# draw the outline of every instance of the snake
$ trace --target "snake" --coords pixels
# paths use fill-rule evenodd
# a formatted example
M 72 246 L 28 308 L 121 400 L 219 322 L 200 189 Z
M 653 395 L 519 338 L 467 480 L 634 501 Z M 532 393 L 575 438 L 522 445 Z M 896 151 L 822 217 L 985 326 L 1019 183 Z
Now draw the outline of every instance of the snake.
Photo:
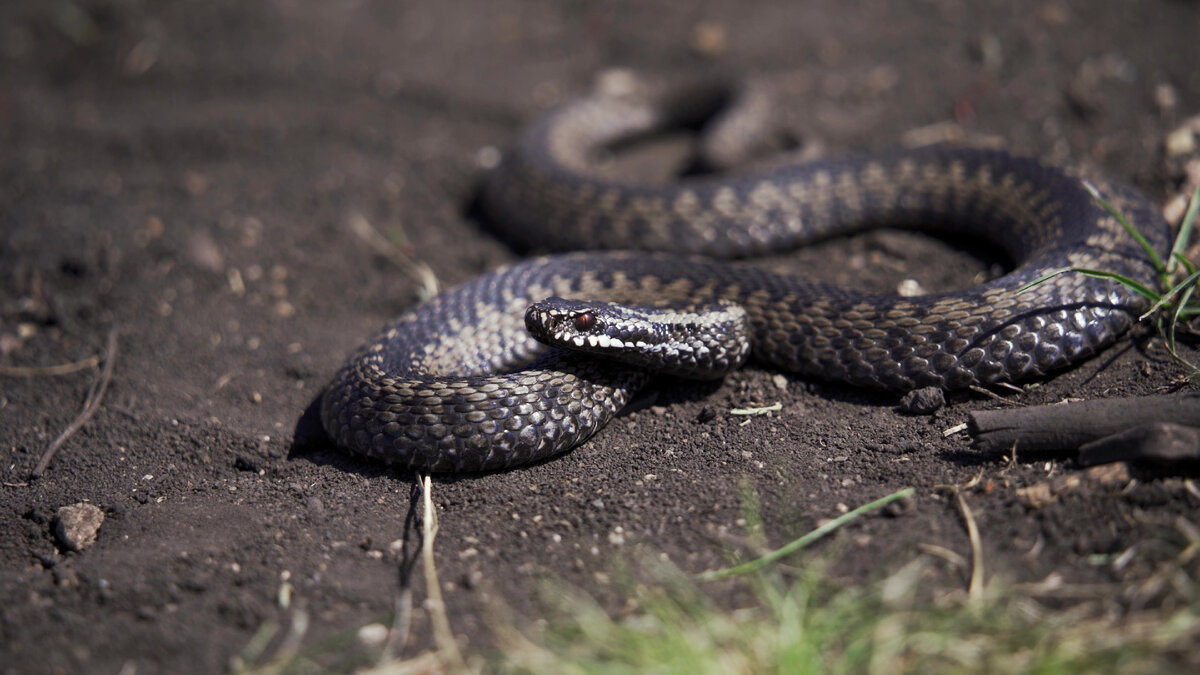
M 1170 227 L 1145 194 L 1084 164 L 1061 163 L 991 148 L 947 144 L 868 151 L 812 160 L 752 162 L 742 170 L 690 173 L 664 181 L 640 182 L 604 169 L 605 157 L 640 138 L 679 128 L 738 135 L 745 123 L 716 110 L 738 109 L 737 84 L 667 88 L 597 89 L 535 118 L 481 181 L 479 200 L 489 222 L 517 245 L 550 251 L 481 274 L 406 311 L 347 359 L 320 398 L 321 423 L 338 448 L 404 469 L 432 472 L 492 471 L 547 459 L 581 444 L 603 427 L 655 374 L 641 356 L 617 362 L 582 350 L 633 351 L 659 333 L 675 341 L 657 350 L 684 362 L 673 372 L 716 378 L 750 360 L 787 373 L 895 392 L 935 386 L 947 390 L 1040 378 L 1088 358 L 1123 335 L 1149 303 L 1127 286 L 1063 268 L 1099 269 L 1153 286 L 1156 272 L 1144 250 L 1115 215 L 1120 213 L 1159 251 L 1164 250 Z M 878 227 L 916 228 L 988 243 L 1013 262 L 1007 273 L 966 289 L 907 297 L 844 288 L 734 260 Z

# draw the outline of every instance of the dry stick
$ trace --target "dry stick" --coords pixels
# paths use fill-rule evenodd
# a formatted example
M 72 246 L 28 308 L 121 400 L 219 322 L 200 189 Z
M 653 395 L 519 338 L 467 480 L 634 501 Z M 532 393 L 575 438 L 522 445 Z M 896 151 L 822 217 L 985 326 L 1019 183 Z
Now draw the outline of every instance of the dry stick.
M 74 362 L 49 366 L 16 366 L 0 365 L 0 376 L 21 377 L 54 376 L 69 374 L 97 366 L 101 360 L 99 354 Z
M 385 643 L 377 660 L 377 666 L 382 667 L 396 660 L 407 643 L 411 628 L 413 613 L 413 576 L 412 571 L 417 559 L 410 555 L 407 536 L 413 523 L 417 522 L 419 511 L 413 497 L 424 493 L 419 479 L 413 487 L 414 492 L 410 492 L 410 508 L 405 520 L 405 535 L 398 565 L 398 590 L 393 600 L 394 612 L 392 624 Z M 424 539 L 420 549 L 424 551 Z
M 1018 405 L 1018 403 L 986 388 L 976 385 L 970 385 L 968 388 L 972 391 L 988 397 L 998 402 L 1008 405 Z
M 1200 395 L 1190 394 L 1100 399 L 1066 404 L 1037 406 L 1014 409 L 973 411 L 969 416 L 969 429 L 976 447 L 988 451 L 1006 450 L 1015 444 L 1023 451 L 1073 450 L 1087 443 L 1133 428 L 1149 424 L 1170 422 L 1200 427 Z
M 394 618 L 378 662 L 381 665 L 393 661 L 407 642 L 410 631 L 413 605 L 411 585 L 405 585 L 397 594 L 393 601 L 394 611 Z
M 304 637 L 307 632 L 310 623 L 308 613 L 303 610 L 298 610 L 292 615 L 287 632 L 271 661 L 277 668 L 276 672 L 283 672 L 288 664 L 293 664 L 301 650 Z
M 968 590 L 968 599 L 973 603 L 977 603 L 982 599 L 984 570 L 982 545 L 977 524 L 973 515 L 961 491 L 956 490 L 955 495 L 966 525 L 972 554 L 971 575 Z
M 391 260 L 413 281 L 420 285 L 422 293 L 427 297 L 432 297 L 438 294 L 440 286 L 436 276 L 431 267 L 426 263 L 417 259 L 394 244 L 383 235 L 361 214 L 353 214 L 348 223 L 353 232 L 376 250 L 380 254 Z
M 1088 466 L 1126 460 L 1155 461 L 1168 464 L 1190 460 L 1200 459 L 1200 427 L 1163 422 L 1139 426 L 1080 446 L 1078 460 L 1081 465 Z
M 77 418 L 49 444 L 38 463 L 31 473 L 30 479 L 40 477 L 45 471 L 62 444 L 92 418 L 98 410 L 111 378 L 117 353 L 117 329 L 114 325 L 108 334 L 104 366 L 99 377 L 90 390 L 85 400 L 83 409 Z
M 422 560 L 425 572 L 426 588 L 435 642 L 442 657 L 451 672 L 467 672 L 466 666 L 449 624 L 434 562 L 433 543 L 437 530 L 436 514 L 433 509 L 431 501 L 431 478 L 427 475 L 419 478 L 423 494 L 423 535 Z

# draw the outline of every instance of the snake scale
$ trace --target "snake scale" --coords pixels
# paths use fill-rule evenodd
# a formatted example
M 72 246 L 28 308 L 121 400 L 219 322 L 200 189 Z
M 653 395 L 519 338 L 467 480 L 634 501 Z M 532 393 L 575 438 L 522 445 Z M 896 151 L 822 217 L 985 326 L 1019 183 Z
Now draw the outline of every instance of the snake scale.
M 1140 296 L 1107 281 L 1068 272 L 1018 295 L 1024 282 L 1067 265 L 1110 270 L 1150 284 L 1155 277 L 1143 251 L 1085 189 L 1088 180 L 1162 251 L 1170 230 L 1152 203 L 1139 192 L 1089 169 L 1055 164 L 995 150 L 943 146 L 878 151 L 804 163 L 782 163 L 724 175 L 697 175 L 658 185 L 637 184 L 598 174 L 594 159 L 624 142 L 666 128 L 696 125 L 734 97 L 726 87 L 658 95 L 598 92 L 557 108 L 531 124 L 484 182 L 480 196 L 489 219 L 519 243 L 556 250 L 617 249 L 530 258 L 484 274 L 407 311 L 347 361 L 326 390 L 320 403 L 323 425 L 339 447 L 402 467 L 430 471 L 488 471 L 549 457 L 582 443 L 606 423 L 650 377 L 647 370 L 542 346 L 525 328 L 527 308 L 550 297 L 632 303 L 647 307 L 731 303 L 744 309 L 753 359 L 785 371 L 879 389 L 902 391 L 925 386 L 956 388 L 1036 377 L 1083 360 L 1116 339 L 1146 307 Z M 994 244 L 1016 263 L 1011 272 L 966 290 L 913 297 L 868 294 L 695 255 L 739 257 L 792 247 L 831 236 L 883 226 L 948 231 Z M 574 323 L 591 328 L 591 315 Z

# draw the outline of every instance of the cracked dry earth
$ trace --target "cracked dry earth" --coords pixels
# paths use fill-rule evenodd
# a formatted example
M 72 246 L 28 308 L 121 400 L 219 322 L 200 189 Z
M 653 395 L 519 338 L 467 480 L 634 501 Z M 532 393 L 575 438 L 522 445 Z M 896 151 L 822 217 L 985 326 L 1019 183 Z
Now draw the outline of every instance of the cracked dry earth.
M 1083 0 L 715 2 L 683 8 L 676 2 L 391 2 L 155 3 L 139 0 L 2 3 L 0 22 L 0 364 L 9 369 L 77 362 L 102 352 L 113 328 L 119 342 L 109 386 L 92 419 L 70 437 L 40 479 L 27 480 L 46 447 L 80 412 L 100 365 L 61 375 L 0 376 L 0 670 L 11 672 L 221 672 L 266 622 L 286 624 L 301 608 L 310 619 L 306 645 L 391 611 L 401 563 L 413 556 L 414 477 L 336 452 L 314 423 L 311 405 L 346 354 L 417 298 L 419 283 L 358 233 L 366 222 L 451 285 L 518 257 L 469 210 L 481 165 L 544 107 L 585 90 L 597 73 L 615 65 L 663 73 L 711 66 L 761 74 L 781 85 L 791 129 L 825 153 L 936 139 L 992 137 L 1017 150 L 1097 163 L 1167 204 L 1187 169 L 1163 162 L 1164 140 L 1200 109 L 1200 7 L 1186 0 L 1098 3 Z M 436 560 L 454 633 L 468 651 L 494 645 L 487 610 L 501 599 L 519 617 L 537 619 L 536 579 L 551 574 L 619 609 L 627 593 L 615 573 L 644 546 L 692 573 L 723 564 L 725 547 L 745 536 L 743 488 L 760 501 L 767 541 L 776 547 L 839 512 L 911 485 L 917 494 L 901 508 L 862 519 L 819 547 L 840 585 L 878 577 L 936 546 L 966 557 L 969 547 L 959 508 L 942 486 L 961 485 L 983 536 L 989 575 L 1106 589 L 1091 600 L 1120 612 L 1126 590 L 1148 579 L 1200 503 L 1188 474 L 1085 473 L 1068 458 L 978 454 L 955 428 L 975 409 L 1161 392 L 1178 387 L 1181 370 L 1141 333 L 1024 394 L 959 394 L 930 416 L 900 415 L 894 398 L 748 367 L 715 384 L 659 381 L 592 441 L 555 460 L 508 472 L 436 479 L 433 496 L 440 520 Z M 968 285 L 995 270 L 986 250 L 894 231 L 836 240 L 767 261 L 832 282 L 885 292 L 910 279 L 931 291 Z M 667 137 L 627 156 L 631 173 L 671 164 L 681 140 Z M 930 594 L 961 590 L 969 573 L 948 558 L 931 566 Z M 406 655 L 430 645 L 428 618 L 418 611 Z M 90 503 L 104 518 L 86 544 L 96 511 L 81 507 L 60 527 L 59 508 Z M 778 405 L 766 416 L 735 416 L 733 409 Z M 1141 601 L 1167 606 L 1174 601 L 1166 590 Z M 733 605 L 742 600 L 735 589 L 716 588 Z M 1125 565 L 1102 562 L 1133 550 Z

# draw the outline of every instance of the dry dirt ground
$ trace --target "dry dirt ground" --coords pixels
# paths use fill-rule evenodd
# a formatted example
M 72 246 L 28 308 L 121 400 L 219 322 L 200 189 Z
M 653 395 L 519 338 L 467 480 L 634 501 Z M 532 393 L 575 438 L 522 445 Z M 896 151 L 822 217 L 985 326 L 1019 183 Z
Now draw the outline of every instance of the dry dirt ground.
M 69 439 L 41 478 L 27 479 L 46 446 L 76 417 L 99 370 L 0 379 L 0 670 L 14 672 L 211 672 L 223 670 L 265 621 L 286 622 L 299 607 L 311 618 L 307 643 L 390 612 L 401 558 L 412 554 L 414 477 L 342 456 L 305 413 L 344 357 L 392 316 L 416 302 L 418 285 L 353 228 L 365 220 L 453 284 L 518 257 L 469 213 L 481 161 L 546 106 L 587 89 L 597 72 L 618 65 L 655 73 L 719 66 L 763 75 L 779 83 L 796 133 L 830 153 L 960 132 L 998 137 L 1014 149 L 1097 162 L 1164 201 L 1174 188 L 1162 167 L 1163 136 L 1200 106 L 1200 5 L 1184 0 L 1100 3 L 1087 0 L 714 2 L 471 1 L 467 2 L 62 0 L 0 4 L 0 365 L 29 366 L 73 362 L 100 353 L 114 328 L 118 344 L 110 386 L 94 418 Z M 840 583 L 873 578 L 914 558 L 926 544 L 969 555 L 963 519 L 944 485 L 962 485 L 982 533 L 989 573 L 1015 580 L 1134 584 L 1146 578 L 1200 502 L 1185 474 L 1082 484 L 1040 508 L 1019 499 L 1018 489 L 1082 471 L 1067 458 L 980 455 L 963 434 L 943 434 L 976 409 L 1006 405 L 979 394 L 959 395 L 932 417 L 901 416 L 895 398 L 748 368 L 716 386 L 664 381 L 584 446 L 550 462 L 492 475 L 435 479 L 434 500 L 442 523 L 435 553 L 454 632 L 467 650 L 491 645 L 486 608 L 498 597 L 526 618 L 540 615 L 531 590 L 546 572 L 621 605 L 612 572 L 640 545 L 650 545 L 689 572 L 722 565 L 724 547 L 745 533 L 742 484 L 760 499 L 768 541 L 777 546 L 845 509 L 912 485 L 917 494 L 905 507 L 861 520 L 826 544 Z M 818 278 L 884 291 L 911 277 L 930 290 L 966 285 L 996 263 L 919 236 L 877 233 L 826 243 L 786 259 Z M 1160 392 L 1176 387 L 1181 370 L 1144 342 L 1129 341 L 1013 400 L 1023 404 Z M 80 553 L 67 551 L 53 534 L 57 508 L 88 501 L 107 515 L 95 543 Z M 948 562 L 935 566 L 934 589 L 962 589 L 967 571 Z M 427 617 L 417 612 L 408 655 L 430 644 Z M 779 413 L 744 419 L 730 409 L 779 402 Z M 1139 553 L 1123 566 L 1103 562 L 1132 548 Z

